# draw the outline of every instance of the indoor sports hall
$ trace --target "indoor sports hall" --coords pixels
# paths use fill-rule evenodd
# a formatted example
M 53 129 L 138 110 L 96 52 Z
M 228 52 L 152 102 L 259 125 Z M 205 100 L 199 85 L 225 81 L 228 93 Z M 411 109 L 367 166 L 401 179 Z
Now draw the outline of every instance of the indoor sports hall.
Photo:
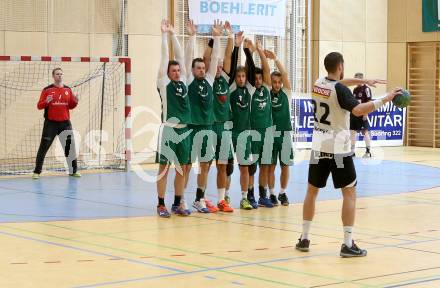
M 440 287 L 440 0 L 215 0 L 0 0 L 0 286 L 4 288 L 170 287 Z M 229 43 L 234 46 L 237 71 L 228 86 L 242 89 L 237 79 L 241 68 L 248 73 L 250 56 L 265 74 L 266 60 L 270 71 L 280 71 L 284 89 L 290 86 L 287 106 L 294 157 L 292 165 L 279 165 L 275 156 L 274 186 L 260 183 L 264 164 L 258 161 L 253 185 L 249 180 L 243 193 L 243 166 L 236 144 L 229 143 L 233 160 L 227 163 L 230 186 L 220 189 L 218 161 L 213 161 L 202 188 L 203 160 L 193 161 L 187 183 L 177 182 L 182 163 L 170 163 L 164 198 L 159 194 L 162 145 L 164 127 L 175 129 L 186 128 L 186 123 L 169 126 L 165 115 L 179 104 L 170 104 L 159 86 L 162 63 L 167 63 L 164 76 L 172 86 L 185 82 L 173 81 L 169 67 L 178 66 L 181 73 L 195 73 L 194 58 L 201 57 L 208 76 L 209 66 L 220 58 L 224 66 Z M 355 179 L 335 190 L 339 178 L 348 179 L 350 174 L 332 174 L 317 195 L 313 221 L 307 215 L 311 185 L 318 187 L 310 175 L 316 156 L 339 163 L 336 154 L 315 146 L 322 124 L 332 127 L 335 117 L 324 104 L 330 97 L 344 116 L 347 146 L 356 171 Z M 369 112 L 359 116 L 340 99 L 346 79 L 354 85 L 346 85 L 354 101 L 357 87 L 366 86 L 371 100 L 352 105 L 367 107 Z M 354 224 L 346 225 L 346 193 L 344 189 L 355 190 Z M 327 62 L 332 52 L 343 56 L 336 69 L 341 77 L 330 84 L 334 72 Z M 258 204 L 248 210 L 243 203 L 255 189 Z M 278 96 L 274 82 L 278 74 L 268 73 L 271 83 L 268 100 Z M 179 59 L 181 49 L 187 57 L 192 40 L 193 49 L 188 68 Z M 351 117 L 357 116 L 363 128 L 353 129 Z M 284 172 L 288 171 L 287 186 L 279 182 Z M 324 82 L 335 88 L 325 96 Z M 231 211 L 221 210 L 226 197 Z M 196 202 L 202 202 L 208 213 L 202 212 Z M 177 195 L 178 186 L 183 188 L 183 195 Z M 205 62 L 209 48 L 211 62 Z M 219 208 L 208 209 L 205 202 Z M 189 81 L 187 94 L 192 97 Z

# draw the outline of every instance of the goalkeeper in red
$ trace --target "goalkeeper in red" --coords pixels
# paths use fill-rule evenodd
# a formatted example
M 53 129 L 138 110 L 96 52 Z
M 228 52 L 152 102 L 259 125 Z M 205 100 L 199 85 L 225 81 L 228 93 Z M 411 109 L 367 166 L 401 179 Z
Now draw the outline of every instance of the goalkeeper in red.
M 44 118 L 45 118 L 40 145 L 37 154 L 35 170 L 32 179 L 38 179 L 41 172 L 46 154 L 57 135 L 62 145 L 69 168 L 69 175 L 75 177 L 82 176 L 77 171 L 77 163 L 72 126 L 70 120 L 70 110 L 75 108 L 78 103 L 78 99 L 69 87 L 63 84 L 63 72 L 61 68 L 55 68 L 52 72 L 54 83 L 44 88 L 37 105 L 38 110 L 44 110 Z

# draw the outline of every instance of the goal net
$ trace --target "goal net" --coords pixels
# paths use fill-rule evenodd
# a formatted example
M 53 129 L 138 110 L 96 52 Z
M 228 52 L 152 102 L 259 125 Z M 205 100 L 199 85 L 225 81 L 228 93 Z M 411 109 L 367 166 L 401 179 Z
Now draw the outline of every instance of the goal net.
M 79 169 L 128 169 L 131 154 L 130 125 L 130 59 L 123 58 L 56 57 L 0 56 L 0 175 L 29 173 L 33 171 L 36 157 L 41 138 L 44 121 L 44 110 L 38 110 L 37 105 L 42 89 L 54 82 L 51 73 L 54 68 L 58 67 L 62 68 L 64 76 L 63 83 L 70 87 L 79 100 L 78 106 L 70 111 L 70 115 L 75 138 L 75 143 Z M 64 171 L 67 166 L 62 147 L 57 136 L 45 158 L 43 170 L 56 171 Z

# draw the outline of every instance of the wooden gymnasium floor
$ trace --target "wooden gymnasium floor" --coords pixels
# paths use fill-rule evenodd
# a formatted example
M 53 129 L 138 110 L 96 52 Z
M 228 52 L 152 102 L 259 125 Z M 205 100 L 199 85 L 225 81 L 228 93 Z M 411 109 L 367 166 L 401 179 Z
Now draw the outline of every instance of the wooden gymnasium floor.
M 135 173 L 86 174 L 80 179 L 70 179 L 66 177 L 44 177 L 37 181 L 25 178 L 0 180 L 0 287 L 254 287 L 440 287 L 440 150 L 408 147 L 373 149 L 375 160 L 356 160 L 359 183 L 359 194 L 356 223 L 354 234 L 360 246 L 368 250 L 368 256 L 360 259 L 340 259 L 338 255 L 343 235 L 340 220 L 340 193 L 330 188 L 322 191 L 311 233 L 312 246 L 309 253 L 296 252 L 293 247 L 301 231 L 301 203 L 305 193 L 308 151 L 297 153 L 297 163 L 292 168 L 288 194 L 293 204 L 287 207 L 249 211 L 236 210 L 233 214 L 195 214 L 187 218 L 158 219 L 155 215 L 155 184 L 142 181 Z M 235 172 L 231 191 L 235 208 L 239 202 L 238 175 Z M 215 175 L 211 174 L 208 194 L 215 198 Z M 186 198 L 190 200 L 194 197 L 194 177 L 193 175 Z M 168 193 L 167 203 L 171 201 L 172 193 Z M 376 160 L 383 155 L 383 161 Z

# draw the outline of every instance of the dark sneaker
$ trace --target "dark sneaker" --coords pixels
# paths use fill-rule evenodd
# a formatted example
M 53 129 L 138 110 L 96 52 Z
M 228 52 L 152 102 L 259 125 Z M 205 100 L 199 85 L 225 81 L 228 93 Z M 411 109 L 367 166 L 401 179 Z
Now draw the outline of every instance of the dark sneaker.
M 279 203 L 277 199 L 276 195 L 272 195 L 271 193 L 270 198 L 271 203 L 275 206 L 278 206 L 279 204 Z
M 188 216 L 192 213 L 187 209 L 185 209 L 185 208 L 182 204 L 177 206 L 173 205 L 172 206 L 172 210 L 171 208 L 173 214 L 180 216 Z
M 168 211 L 165 206 L 161 205 L 160 204 L 157 208 L 157 213 L 159 217 L 164 218 L 170 218 L 171 215 Z
M 359 257 L 363 257 L 367 256 L 367 250 L 360 249 L 353 241 L 352 247 L 349 248 L 349 247 L 344 244 L 342 244 L 340 254 L 340 256 L 344 258 Z
M 278 199 L 281 203 L 281 205 L 286 206 L 290 205 L 289 204 L 289 201 L 286 193 L 281 193 L 283 194 L 279 194 Z
M 247 199 L 249 203 L 252 207 L 253 209 L 257 209 L 259 205 L 258 204 L 256 201 L 254 196 L 252 196 L 248 195 Z
M 301 240 L 301 239 L 302 238 L 298 239 L 298 243 L 296 245 L 296 250 L 298 250 L 302 252 L 307 252 L 309 251 L 310 241 L 311 240 L 305 239 Z
M 258 204 L 260 207 L 273 208 L 274 206 L 271 201 L 267 197 L 263 198 L 260 197 L 258 203 Z

